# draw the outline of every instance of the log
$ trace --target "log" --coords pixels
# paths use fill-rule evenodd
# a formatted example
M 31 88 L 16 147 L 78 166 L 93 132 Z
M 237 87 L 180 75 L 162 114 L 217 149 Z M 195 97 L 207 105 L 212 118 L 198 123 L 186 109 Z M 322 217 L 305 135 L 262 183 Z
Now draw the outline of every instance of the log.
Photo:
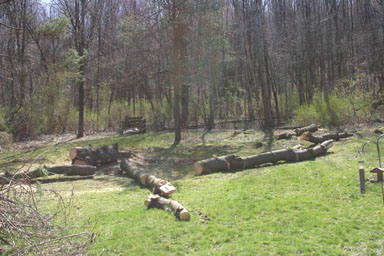
M 295 132 L 297 136 L 299 136 L 306 132 L 316 132 L 318 129 L 320 127 L 315 124 L 311 124 L 311 125 L 304 127 L 295 129 Z
M 73 165 L 86 165 L 99 166 L 108 164 L 112 163 L 116 163 L 119 157 L 118 144 L 108 146 L 108 145 L 98 147 L 98 146 L 89 145 L 89 146 L 85 148 L 79 147 L 70 148 L 69 155 Z
M 303 140 L 311 142 L 317 144 L 319 144 L 325 141 L 330 140 L 338 141 L 341 139 L 353 136 L 354 135 L 346 132 L 338 133 L 332 133 L 326 134 L 322 136 L 315 136 L 310 132 L 304 132 L 299 138 L 299 140 Z
M 294 134 L 286 132 L 287 133 L 277 134 L 279 135 L 274 135 L 274 139 L 276 140 L 291 139 L 291 138 Z
M 49 176 L 55 174 L 63 174 L 67 176 L 87 176 L 94 175 L 98 169 L 94 166 L 84 165 L 57 165 L 53 166 L 44 166 L 44 168 L 38 168 L 25 172 L 18 172 L 14 174 L 11 174 L 7 172 L 0 176 L 0 184 L 8 183 L 11 180 L 18 180 L 26 178 L 35 179 L 41 177 Z
M 254 168 L 255 166 L 259 166 L 263 164 L 270 163 L 275 164 L 280 161 L 289 162 L 296 162 L 308 160 L 315 158 L 319 156 L 325 155 L 328 149 L 332 147 L 333 143 L 333 140 L 328 140 L 319 145 L 312 148 L 301 150 L 295 151 L 291 149 L 286 149 L 267 152 L 252 156 L 244 157 L 239 157 L 235 155 L 230 155 L 219 157 L 215 157 L 208 159 L 195 162 L 194 167 L 194 171 L 195 175 L 202 175 L 221 171 L 230 170 L 234 170 Z
M 147 208 L 155 208 L 164 209 L 165 207 L 169 207 L 178 219 L 183 221 L 190 220 L 190 215 L 188 211 L 178 202 L 174 200 L 167 199 L 157 195 L 150 194 L 149 196 L 144 202 Z
M 121 161 L 120 168 L 127 173 L 128 176 L 133 179 L 140 184 L 148 188 L 155 194 L 168 197 L 177 190 L 172 184 L 165 180 L 156 177 L 150 174 L 145 170 L 137 164 L 126 159 Z

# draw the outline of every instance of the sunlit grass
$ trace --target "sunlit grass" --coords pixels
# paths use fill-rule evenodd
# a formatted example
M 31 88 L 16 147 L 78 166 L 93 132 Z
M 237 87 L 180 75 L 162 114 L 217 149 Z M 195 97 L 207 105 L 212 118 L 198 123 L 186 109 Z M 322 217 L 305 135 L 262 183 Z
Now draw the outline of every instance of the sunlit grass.
M 169 169 L 163 170 L 165 177 L 177 177 L 165 173 L 179 171 L 172 164 L 173 159 L 183 159 L 188 165 L 180 164 L 181 177 L 171 180 L 179 191 L 172 196 L 182 204 L 191 212 L 191 220 L 187 222 L 179 222 L 170 212 L 155 209 L 147 210 L 143 203 L 150 191 L 125 177 L 107 177 L 103 176 L 90 180 L 42 185 L 46 188 L 73 191 L 73 201 L 69 224 L 78 226 L 75 230 L 90 230 L 96 234 L 96 239 L 90 250 L 90 255 L 167 255 L 367 255 L 383 255 L 384 247 L 384 240 L 382 236 L 384 229 L 384 206 L 382 201 L 380 184 L 367 183 L 367 193 L 362 195 L 359 190 L 357 162 L 359 158 L 357 151 L 366 139 L 352 138 L 336 143 L 327 155 L 312 161 L 263 167 L 232 173 L 219 173 L 198 177 L 193 177 L 191 164 L 195 160 L 231 153 L 251 155 L 262 151 L 266 148 L 254 148 L 255 139 L 262 140 L 262 134 L 240 134 L 234 137 L 232 132 L 208 134 L 205 146 L 199 138 L 199 133 L 184 134 L 186 139 L 172 152 L 166 151 L 172 143 L 173 134 L 150 134 L 128 137 L 112 137 L 88 141 L 64 144 L 54 147 L 46 157 L 60 161 L 72 146 L 78 146 L 110 144 L 117 142 L 121 150 L 139 152 L 145 155 L 161 157 L 162 161 L 169 161 Z M 364 156 L 367 168 L 376 166 L 376 152 L 372 146 Z M 283 148 L 295 145 L 297 141 L 279 141 L 272 148 Z M 211 220 L 201 221 L 199 214 L 207 215 Z

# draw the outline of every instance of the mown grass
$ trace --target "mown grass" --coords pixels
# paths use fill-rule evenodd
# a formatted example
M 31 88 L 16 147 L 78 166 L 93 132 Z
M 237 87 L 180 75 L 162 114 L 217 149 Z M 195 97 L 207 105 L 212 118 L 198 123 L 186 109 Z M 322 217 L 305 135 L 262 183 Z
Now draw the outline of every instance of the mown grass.
M 248 134 L 216 133 L 208 135 L 207 142 L 204 146 L 198 138 L 199 133 L 190 133 L 183 136 L 187 139 L 172 152 L 166 151 L 172 143 L 172 134 L 150 134 L 123 138 L 113 137 L 61 145 L 54 148 L 46 157 L 53 160 L 60 161 L 72 146 L 98 145 L 118 142 L 121 149 L 159 157 L 163 161 L 168 161 L 169 166 L 162 171 L 179 190 L 172 196 L 182 204 L 191 212 L 191 220 L 187 222 L 179 222 L 170 212 L 154 209 L 147 210 L 143 203 L 149 193 L 148 189 L 138 186 L 130 179 L 123 177 L 102 177 L 92 180 L 42 185 L 60 190 L 73 189 L 74 194 L 69 224 L 77 226 L 76 230 L 90 230 L 96 234 L 96 239 L 88 251 L 92 255 L 298 255 L 383 255 L 384 247 L 383 231 L 384 217 L 384 205 L 382 200 L 380 184 L 367 183 L 366 194 L 360 195 L 357 162 L 359 158 L 357 151 L 366 139 L 353 138 L 335 143 L 329 154 L 316 160 L 290 164 L 270 165 L 239 172 L 218 173 L 194 178 L 190 162 L 209 157 L 213 154 L 219 155 L 231 153 L 249 155 L 263 151 L 254 147 L 254 141 L 262 138 L 260 133 Z M 365 155 L 366 165 L 372 167 L 376 165 L 376 152 L 372 146 Z M 295 145 L 297 140 L 277 142 L 272 148 L 282 148 Z M 206 215 L 211 219 L 203 222 L 199 215 Z M 166 174 L 181 171 L 181 176 Z

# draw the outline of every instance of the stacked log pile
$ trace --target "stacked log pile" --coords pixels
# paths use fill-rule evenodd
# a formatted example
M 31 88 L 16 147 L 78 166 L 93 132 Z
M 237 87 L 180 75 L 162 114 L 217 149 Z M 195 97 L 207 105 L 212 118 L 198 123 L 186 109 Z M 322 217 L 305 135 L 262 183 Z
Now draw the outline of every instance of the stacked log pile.
M 118 143 L 113 145 L 107 145 L 98 147 L 91 145 L 85 148 L 81 147 L 75 147 L 70 149 L 69 155 L 73 165 L 85 165 L 100 166 L 117 162 L 119 156 Z

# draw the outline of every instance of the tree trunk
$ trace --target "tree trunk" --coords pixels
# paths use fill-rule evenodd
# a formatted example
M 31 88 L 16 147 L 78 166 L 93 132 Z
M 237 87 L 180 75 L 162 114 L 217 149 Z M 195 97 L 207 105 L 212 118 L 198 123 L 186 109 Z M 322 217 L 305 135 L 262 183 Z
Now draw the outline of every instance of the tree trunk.
M 286 132 L 287 133 L 277 134 L 279 135 L 274 135 L 274 139 L 276 140 L 291 139 L 291 138 L 294 134 Z
M 72 164 L 77 165 L 88 165 L 99 166 L 117 162 L 119 156 L 118 147 L 118 143 L 110 146 L 98 146 L 100 147 L 89 145 L 90 146 L 87 148 L 75 147 L 70 149 L 69 155 L 72 161 Z
M 188 211 L 179 203 L 177 201 L 164 198 L 158 195 L 154 195 L 150 194 L 148 198 L 144 201 L 144 204 L 149 208 L 156 208 L 163 209 L 166 207 L 164 206 L 170 207 L 172 211 L 179 220 L 190 220 L 190 215 Z
M 346 132 L 340 133 L 332 133 L 321 136 L 315 136 L 310 132 L 305 132 L 298 138 L 301 140 L 303 140 L 311 142 L 317 144 L 322 143 L 327 140 L 333 140 L 338 141 L 343 138 L 347 138 L 353 136 L 353 134 L 350 134 Z
M 259 74 L 261 78 L 260 82 L 261 86 L 263 104 L 264 116 L 264 127 L 268 129 L 273 127 L 272 111 L 271 100 L 270 85 L 267 78 L 267 61 L 266 63 L 267 55 L 265 54 L 264 41 L 264 34 L 262 28 L 262 15 L 263 15 L 262 11 L 261 2 L 257 1 L 255 4 L 252 0 L 251 3 L 253 4 L 254 20 L 255 24 L 256 44 L 258 52 L 257 55 L 259 66 Z
M 319 156 L 325 155 L 327 151 L 333 144 L 333 140 L 329 140 L 324 142 L 320 145 L 318 145 L 313 148 L 303 150 L 295 151 L 291 149 L 287 149 L 268 152 L 262 153 L 257 155 L 246 157 L 239 157 L 235 155 L 230 155 L 219 157 L 215 157 L 208 159 L 199 161 L 194 164 L 194 169 L 195 175 L 202 175 L 221 171 L 241 169 L 247 169 L 256 167 L 263 164 L 270 163 L 274 164 L 280 161 L 289 162 L 296 162 L 303 161 L 315 158 Z
M 57 165 L 49 167 L 47 165 L 43 168 L 37 168 L 30 171 L 24 172 L 18 172 L 14 175 L 7 173 L 0 175 L 0 184 L 8 183 L 12 180 L 18 180 L 26 178 L 32 179 L 36 179 L 36 178 L 48 176 L 54 174 L 63 174 L 67 176 L 87 176 L 94 175 L 98 169 L 94 166 L 84 165 Z
M 85 60 L 82 59 L 80 65 L 79 72 L 81 76 L 84 76 L 79 80 L 78 84 L 79 94 L 78 108 L 79 112 L 78 127 L 78 131 L 77 138 L 80 138 L 84 136 L 84 78 L 85 64 Z M 77 45 L 77 50 L 79 57 L 84 57 L 85 51 L 86 38 L 85 37 L 85 14 L 86 2 L 85 0 L 81 0 L 81 10 L 79 14 L 80 15 L 79 22 L 80 23 L 78 26 L 80 36 L 79 41 Z
M 127 173 L 129 177 L 135 180 L 135 181 L 148 188 L 155 194 L 163 196 L 168 196 L 175 192 L 176 188 L 167 181 L 156 177 L 150 174 L 145 170 L 141 167 L 134 163 L 126 159 L 122 160 L 120 165 L 121 169 Z
M 295 129 L 295 132 L 297 136 L 299 136 L 303 134 L 305 132 L 316 132 L 318 129 L 320 127 L 314 124 L 311 124 L 311 125 L 304 127 Z

